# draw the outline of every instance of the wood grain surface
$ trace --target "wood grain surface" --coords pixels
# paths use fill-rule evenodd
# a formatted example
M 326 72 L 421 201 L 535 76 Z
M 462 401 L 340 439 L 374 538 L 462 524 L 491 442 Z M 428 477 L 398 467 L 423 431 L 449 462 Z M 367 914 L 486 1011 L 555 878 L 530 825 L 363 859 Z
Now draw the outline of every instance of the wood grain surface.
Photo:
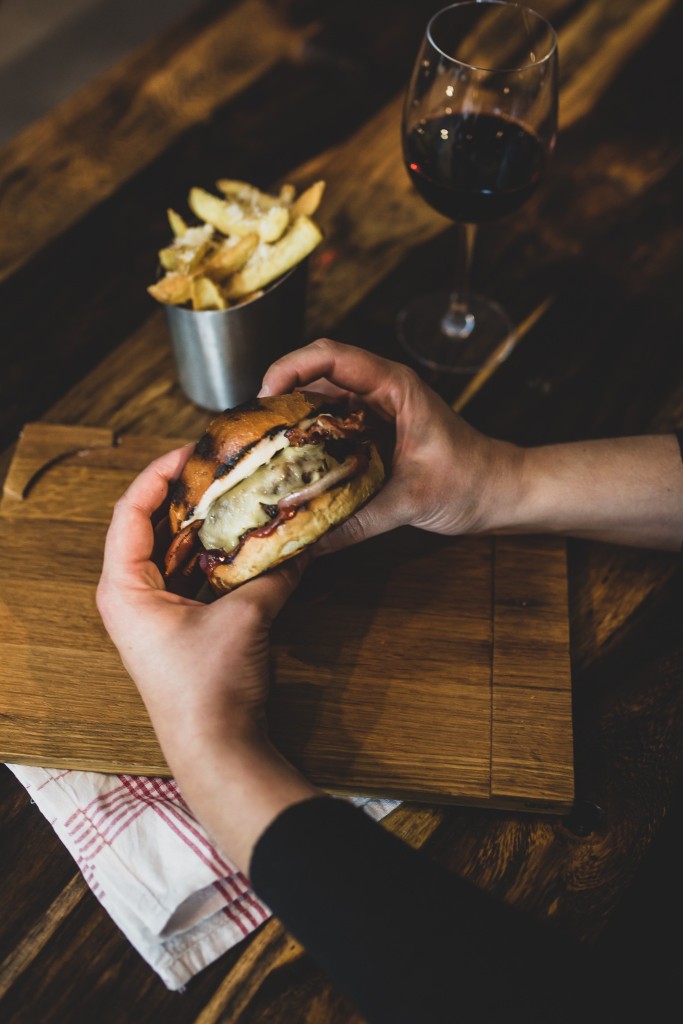
M 311 280 L 308 335 L 323 333 L 397 357 L 395 313 L 409 296 L 450 281 L 455 233 L 412 193 L 398 159 L 398 111 L 421 32 L 436 4 L 413 0 L 280 2 L 260 7 L 262 37 L 249 40 L 250 61 L 213 62 L 204 80 L 200 64 L 231 18 L 246 39 L 253 4 L 212 2 L 19 137 L 0 156 L 0 196 L 5 276 L 0 288 L 0 426 L 5 470 L 23 423 L 34 420 L 169 438 L 198 436 L 206 415 L 186 401 L 178 387 L 163 318 L 144 292 L 166 230 L 164 208 L 182 200 L 189 187 L 228 174 L 265 184 L 287 178 L 301 182 L 323 170 L 329 184 L 323 208 L 327 238 Z M 523 445 L 666 430 L 683 424 L 682 151 L 678 113 L 683 8 L 671 0 L 538 0 L 560 35 L 561 132 L 548 176 L 519 213 L 479 233 L 474 286 L 495 296 L 525 328 L 512 356 L 466 391 L 460 380 L 429 380 L 474 426 Z M 384 822 L 388 829 L 489 893 L 605 952 L 641 990 L 631 1019 L 668 1020 L 678 998 L 683 817 L 683 641 L 680 628 L 683 588 L 679 556 L 570 540 L 567 548 L 576 796 L 567 816 L 457 806 L 404 804 Z M 8 770 L 0 772 L 3 913 L 0 917 L 0 1015 L 11 1024 L 150 1021 L 246 1024 L 361 1024 L 359 1017 L 275 920 L 196 977 L 181 996 L 168 992 L 127 943 L 84 884 L 76 866 Z M 154 90 L 169 65 L 194 88 L 175 92 L 172 112 Z M 502 761 L 494 767 L 501 788 L 513 784 L 514 764 Z M 496 613 L 514 633 L 517 607 L 496 602 Z M 514 713 L 513 686 L 504 698 Z
M 316 564 L 279 619 L 274 636 L 274 684 L 268 720 L 277 746 L 311 779 L 328 790 L 436 802 L 449 801 L 567 813 L 573 800 L 573 752 L 565 542 L 548 539 L 435 538 L 403 529 L 342 557 Z M 8 473 L 0 509 L 0 605 L 0 759 L 7 762 L 145 775 L 170 775 L 139 694 L 105 632 L 94 601 L 112 506 L 138 471 L 181 440 L 114 434 L 104 429 L 36 423 L 26 425 Z M 37 550 L 50 553 L 50 574 L 25 574 Z

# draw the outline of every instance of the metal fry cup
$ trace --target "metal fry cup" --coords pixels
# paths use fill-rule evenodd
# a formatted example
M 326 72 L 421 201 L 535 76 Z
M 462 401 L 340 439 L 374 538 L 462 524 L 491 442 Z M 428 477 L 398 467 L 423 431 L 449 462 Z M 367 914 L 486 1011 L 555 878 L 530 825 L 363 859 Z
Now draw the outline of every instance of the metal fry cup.
M 248 400 L 258 393 L 264 373 L 269 365 L 282 355 L 302 344 L 306 301 L 307 260 L 303 260 L 256 299 L 224 310 L 197 311 L 168 304 L 164 306 L 180 386 L 187 397 L 195 404 L 209 411 L 219 412 Z

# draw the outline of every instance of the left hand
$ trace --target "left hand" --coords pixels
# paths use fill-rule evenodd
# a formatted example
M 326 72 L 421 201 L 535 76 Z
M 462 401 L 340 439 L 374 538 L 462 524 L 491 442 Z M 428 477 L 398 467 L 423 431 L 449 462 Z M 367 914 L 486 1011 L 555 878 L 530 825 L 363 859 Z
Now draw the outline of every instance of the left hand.
M 190 445 L 171 452 L 150 464 L 132 483 L 116 504 L 106 539 L 103 567 L 97 591 L 97 605 L 104 623 L 144 701 L 169 766 L 190 808 L 220 848 L 247 875 L 253 850 L 260 835 L 284 809 L 295 803 L 320 793 L 276 751 L 267 738 L 264 709 L 269 682 L 269 632 L 271 624 L 300 578 L 303 562 L 301 557 L 245 584 L 208 605 L 167 591 L 159 568 L 153 562 L 154 533 L 151 517 L 167 498 L 169 483 L 178 477 L 194 446 Z
M 150 464 L 133 482 L 116 504 L 106 540 L 103 567 L 97 591 L 97 607 L 125 666 L 138 687 L 169 761 L 189 738 L 207 743 L 219 736 L 223 738 L 247 735 L 262 727 L 269 679 L 269 631 L 273 620 L 297 584 L 302 570 L 301 559 L 291 560 L 282 567 L 248 583 L 208 605 L 167 591 L 160 569 L 151 560 L 154 538 L 151 517 L 167 497 L 169 482 L 177 478 L 192 451 L 192 445 L 171 452 Z

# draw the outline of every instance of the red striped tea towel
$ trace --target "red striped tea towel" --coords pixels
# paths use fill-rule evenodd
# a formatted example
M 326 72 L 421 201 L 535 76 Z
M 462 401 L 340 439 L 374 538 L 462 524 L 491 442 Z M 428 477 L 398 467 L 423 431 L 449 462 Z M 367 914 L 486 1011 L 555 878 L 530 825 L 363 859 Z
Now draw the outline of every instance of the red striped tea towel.
M 133 946 L 172 991 L 182 988 L 192 977 L 255 930 L 271 913 L 255 895 L 244 876 L 215 849 L 185 804 L 173 780 L 55 769 L 9 764 L 10 768 L 73 856 L 91 890 Z M 378 821 L 398 805 L 398 801 L 357 797 L 352 800 Z

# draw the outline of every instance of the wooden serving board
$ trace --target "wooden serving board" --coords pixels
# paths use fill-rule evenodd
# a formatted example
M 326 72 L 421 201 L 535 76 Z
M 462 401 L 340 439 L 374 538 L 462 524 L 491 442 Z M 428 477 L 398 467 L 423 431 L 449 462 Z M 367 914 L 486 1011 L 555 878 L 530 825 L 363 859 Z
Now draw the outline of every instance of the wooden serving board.
M 275 743 L 313 780 L 329 790 L 563 813 L 571 807 L 574 791 L 571 694 L 565 543 L 551 538 L 442 538 L 406 528 L 314 563 L 274 630 L 274 683 L 269 718 Z M 181 440 L 127 435 L 118 439 L 105 429 L 32 423 L 24 428 L 6 479 L 0 510 L 0 755 L 2 761 L 160 776 L 170 774 L 142 703 L 100 621 L 94 601 L 106 531 L 114 502 L 140 468 Z

